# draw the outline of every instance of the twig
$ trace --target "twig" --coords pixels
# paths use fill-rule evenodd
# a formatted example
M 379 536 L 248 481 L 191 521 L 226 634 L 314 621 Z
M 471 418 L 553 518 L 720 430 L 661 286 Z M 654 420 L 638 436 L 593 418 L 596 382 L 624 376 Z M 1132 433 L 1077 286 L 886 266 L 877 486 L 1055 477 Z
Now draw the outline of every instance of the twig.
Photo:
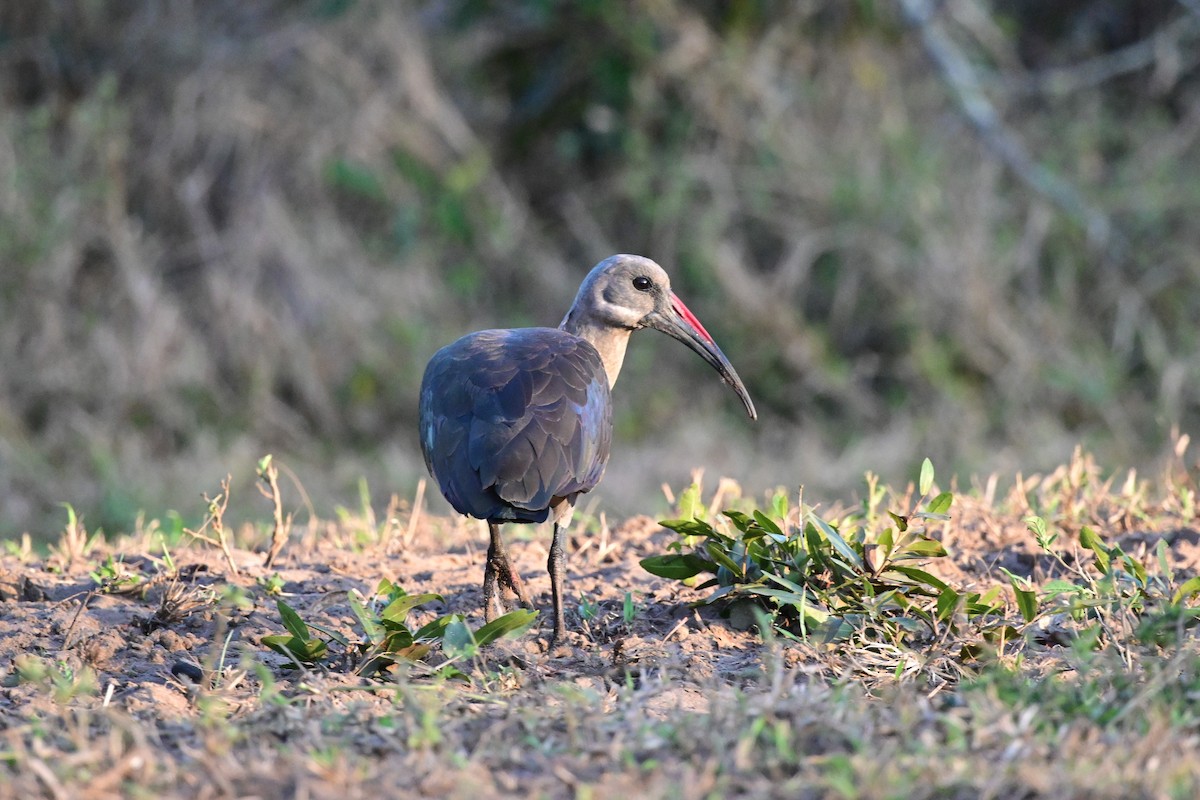
M 240 572 L 233 558 L 228 539 L 227 530 L 223 523 L 223 516 L 229 504 L 231 475 L 227 475 L 221 482 L 221 493 L 214 498 L 210 498 L 207 494 L 203 496 L 209 507 L 209 516 L 198 530 L 184 529 L 185 534 L 219 548 L 222 552 L 233 575 L 238 576 Z M 211 527 L 214 535 L 210 535 L 204 532 Z
M 260 482 L 256 487 L 263 496 L 272 501 L 274 521 L 271 544 L 264 562 L 264 567 L 271 568 L 275 559 L 286 544 L 291 530 L 293 515 L 290 513 L 285 516 L 283 510 L 281 492 L 278 485 L 278 470 L 273 461 L 272 456 L 268 455 L 258 462 L 258 475 Z M 263 487 L 262 482 L 267 483 L 267 488 Z
M 71 646 L 71 636 L 82 611 L 96 594 L 96 590 L 90 590 L 80 602 L 64 636 L 63 646 L 63 650 L 69 650 Z
M 425 478 L 420 478 L 414 498 L 412 510 L 409 517 L 408 524 L 402 542 L 402 547 L 406 549 L 410 547 L 416 533 L 417 524 L 420 519 L 423 509 L 423 505 L 427 482 Z
M 1098 85 L 1113 78 L 1150 67 L 1161 57 L 1164 44 L 1171 43 L 1183 53 L 1189 53 L 1197 30 L 1198 15 L 1196 19 L 1184 17 L 1134 43 L 1113 51 L 1067 66 L 1050 68 L 1016 80 L 1004 80 L 1000 85 L 1004 91 L 1015 93 L 1040 93 L 1063 95 L 1082 89 Z M 1188 2 L 1200 11 L 1200 0 L 1180 0 L 1181 3 Z
M 1084 227 L 1090 244 L 1099 248 L 1112 243 L 1113 233 L 1110 221 L 1104 213 L 1087 202 L 1076 188 L 1037 162 L 1013 132 L 1005 126 L 995 107 L 982 91 L 977 73 L 960 49 L 933 21 L 937 6 L 929 0 L 899 0 L 905 19 L 919 34 L 925 51 L 944 80 L 955 94 L 963 114 L 986 144 L 1017 177 Z
M 384 514 L 384 519 L 379 534 L 378 544 L 383 553 L 390 552 L 395 534 L 399 526 L 397 515 L 401 502 L 398 494 L 393 493 L 390 498 Z

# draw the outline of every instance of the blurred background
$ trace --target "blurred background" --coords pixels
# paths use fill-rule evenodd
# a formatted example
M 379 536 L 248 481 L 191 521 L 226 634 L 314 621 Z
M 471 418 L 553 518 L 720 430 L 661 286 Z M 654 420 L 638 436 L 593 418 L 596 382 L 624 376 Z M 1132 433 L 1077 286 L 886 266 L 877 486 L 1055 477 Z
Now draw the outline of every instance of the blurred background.
M 1082 443 L 1113 467 L 1153 466 L 1169 448 L 1172 427 L 1195 431 L 1200 415 L 1200 3 L 1193 0 L 629 0 L 430 0 L 48 0 L 0 3 L 0 536 L 59 529 L 67 500 L 94 526 L 127 530 L 139 509 L 198 517 L 226 471 L 247 491 L 259 456 L 269 452 L 293 469 L 320 515 L 357 502 L 360 477 L 377 497 L 410 496 L 424 471 L 415 437 L 416 391 L 428 356 L 462 333 L 491 326 L 557 325 L 589 267 L 614 251 L 655 258 L 746 380 L 762 417 L 751 425 L 732 392 L 692 353 L 654 332 L 636 336 L 616 394 L 618 439 L 598 503 L 611 516 L 660 509 L 662 482 L 681 486 L 697 466 L 758 492 L 778 485 L 848 493 L 868 468 L 889 481 L 909 480 L 927 455 L 943 477 L 1048 469 Z

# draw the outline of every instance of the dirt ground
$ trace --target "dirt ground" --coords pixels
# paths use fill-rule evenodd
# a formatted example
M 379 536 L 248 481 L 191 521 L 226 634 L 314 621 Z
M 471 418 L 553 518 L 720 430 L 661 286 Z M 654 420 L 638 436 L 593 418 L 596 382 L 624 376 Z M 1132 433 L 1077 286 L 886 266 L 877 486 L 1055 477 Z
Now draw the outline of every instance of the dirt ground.
M 85 558 L 64 565 L 59 558 L 25 563 L 10 554 L 0 561 L 0 670 L 12 674 L 14 659 L 31 652 L 73 668 L 92 667 L 106 705 L 163 719 L 197 714 L 191 675 L 212 667 L 213 646 L 222 646 L 220 608 L 228 613 L 227 663 L 243 652 L 279 671 L 282 681 L 291 679 L 283 658 L 260 645 L 263 636 L 284 631 L 274 599 L 259 583 L 276 573 L 284 580 L 281 597 L 306 620 L 353 637 L 362 635 L 346 598 L 351 589 L 369 597 L 381 579 L 387 579 L 413 593 L 435 592 L 445 597 L 414 614 L 419 620 L 446 613 L 463 613 L 472 627 L 482 626 L 481 585 L 486 538 L 474 524 L 450 524 L 451 540 L 420 535 L 404 553 L 382 554 L 377 546 L 355 551 L 328 540 L 289 548 L 271 571 L 262 567 L 261 553 L 234 551 L 242 575 L 233 577 L 216 549 L 196 545 L 172 553 L 179 577 L 164 580 L 160 561 L 128 548 L 134 541 L 99 546 Z M 509 526 L 510 550 L 541 613 L 538 624 L 520 639 L 498 643 L 489 656 L 506 660 L 540 679 L 574 679 L 582 685 L 600 685 L 641 669 L 666 667 L 678 676 L 682 687 L 755 671 L 758 660 L 758 635 L 734 628 L 711 611 L 697 612 L 687 604 L 703 595 L 643 571 L 638 559 L 662 553 L 675 536 L 645 516 L 628 520 L 602 541 L 598 535 L 577 539 L 569 561 L 567 610 L 572 642 L 548 654 L 549 584 L 546 568 L 548 530 Z M 21 684 L 0 689 L 0 716 L 18 720 L 56 701 L 36 685 Z M 90 573 L 112 555 L 148 589 L 127 593 L 102 593 Z M 155 617 L 169 591 L 197 603 L 170 622 Z M 223 583 L 243 588 L 243 607 L 201 601 Z M 333 664 L 306 679 L 359 681 Z M 623 612 L 627 592 L 637 609 L 628 625 Z M 257 690 L 256 681 L 245 681 L 242 693 L 248 701 Z M 592 609 L 584 619 L 580 605 Z
M 13 683 L 14 660 L 32 653 L 74 669 L 92 667 L 104 705 L 162 719 L 196 714 L 194 678 L 213 669 L 222 649 L 226 668 L 244 655 L 266 664 L 285 681 L 297 677 L 284 670 L 285 659 L 261 646 L 262 636 L 283 631 L 275 597 L 294 607 L 303 619 L 354 638 L 361 635 L 346 596 L 353 589 L 368 597 L 383 578 L 413 593 L 435 592 L 445 597 L 415 613 L 418 623 L 444 613 L 462 613 L 473 627 L 481 626 L 481 584 L 486 538 L 481 526 L 450 520 L 431 520 L 402 552 L 388 554 L 380 546 L 348 547 L 336 537 L 310 537 L 287 548 L 273 570 L 262 567 L 263 554 L 238 550 L 233 554 L 242 574 L 233 577 L 216 549 L 196 544 L 173 552 L 175 574 L 164 573 L 162 561 L 136 549 L 136 539 L 99 545 L 84 558 L 23 561 L 11 554 L 0 559 L 0 673 L 10 676 L 0 694 L 0 718 L 19 719 L 55 701 L 37 686 Z M 761 639 L 738 620 L 711 608 L 693 609 L 689 604 L 708 594 L 649 574 L 637 562 L 663 553 L 676 536 L 648 517 L 634 517 L 605 534 L 575 534 L 569 559 L 567 612 L 572 641 L 547 653 L 550 595 L 545 567 L 549 532 L 545 526 L 506 526 L 510 549 L 541 616 L 533 629 L 517 640 L 498 643 L 488 654 L 542 680 L 567 678 L 597 687 L 641 670 L 667 670 L 677 679 L 681 696 L 716 679 L 734 682 L 759 670 Z M 967 514 L 937 532 L 951 554 L 927 567 L 960 588 L 981 587 L 1001 580 L 1000 566 L 1039 582 L 1061 573 L 1061 565 L 1039 549 L 1023 526 Z M 1200 572 L 1200 533 L 1189 528 L 1153 533 L 1129 533 L 1118 539 L 1127 551 L 1151 565 L 1156 541 L 1163 538 L 1171 567 L 1185 574 Z M 110 558 L 138 582 L 138 591 L 102 592 L 90 574 Z M 304 679 L 358 682 L 345 665 L 333 660 Z M 219 586 L 241 587 L 240 602 L 211 602 Z M 249 679 L 227 699 L 248 701 L 259 687 Z M 275 573 L 283 580 L 281 593 L 273 594 L 262 584 Z M 1080 557 L 1078 548 L 1063 547 L 1064 561 Z M 631 620 L 623 613 L 627 593 L 635 606 Z M 164 598 L 180 608 L 164 615 Z
M 481 526 L 457 520 L 427 519 L 402 543 L 356 542 L 353 531 L 333 523 L 291 541 L 273 570 L 264 569 L 262 552 L 234 550 L 241 574 L 234 577 L 217 549 L 197 543 L 174 548 L 169 564 L 142 539 L 131 535 L 112 544 L 97 541 L 71 555 L 62 546 L 48 557 L 21 555 L 14 547 L 0 559 L 0 729 L 8 731 L 8 753 L 27 753 L 39 719 L 64 724 L 66 707 L 116 714 L 154 732 L 154 745 L 187 760 L 196 749 L 218 698 L 220 718 L 229 722 L 273 713 L 267 696 L 307 697 L 328 709 L 366 708 L 368 716 L 393 710 L 397 701 L 380 692 L 366 691 L 349 658 L 333 657 L 306 672 L 285 669 L 285 659 L 261 645 L 262 636 L 284 632 L 275 599 L 282 598 L 307 622 L 352 638 L 362 636 L 346 596 L 352 589 L 369 596 L 384 577 L 412 593 L 437 592 L 445 597 L 416 613 L 418 623 L 446 613 L 463 613 L 472 627 L 482 625 L 481 584 L 486 538 Z M 480 698 L 496 693 L 544 704 L 538 687 L 572 686 L 609 708 L 621 688 L 652 680 L 659 688 L 643 702 L 643 714 L 709 713 L 722 688 L 762 687 L 767 674 L 764 642 L 737 617 L 689 604 L 707 594 L 649 574 L 637 562 L 663 553 L 676 536 L 649 517 L 634 517 L 601 534 L 576 529 L 569 550 L 567 611 L 572 641 L 549 652 L 549 582 L 545 569 L 549 532 L 545 527 L 507 526 L 511 552 L 542 615 L 531 631 L 487 648 L 475 667 L 484 676 Z M 927 566 L 960 588 L 980 587 L 1000 580 L 999 566 L 1043 581 L 1062 565 L 1041 552 L 1017 517 L 1004 520 L 967 508 L 934 532 L 951 555 Z M 1200 572 L 1200 533 L 1189 527 L 1164 524 L 1161 531 L 1130 529 L 1116 536 L 1128 552 L 1153 564 L 1158 540 L 1163 539 L 1168 564 L 1183 575 Z M 487 772 L 492 790 L 560 794 L 571 785 L 521 766 Z M 836 666 L 811 647 L 789 644 L 782 655 L 793 672 L 836 677 Z M 93 574 L 106 568 L 139 585 L 135 591 L 101 591 Z M 1066 562 L 1085 556 L 1065 537 L 1058 545 Z M 476 698 L 475 712 L 487 717 L 488 701 Z M 268 590 L 273 574 L 282 579 L 281 593 Z M 45 673 L 29 674 L 31 660 Z M 425 794 L 440 797 L 436 782 Z M 456 783 L 458 795 L 472 794 Z M 428 778 L 443 771 L 430 766 Z

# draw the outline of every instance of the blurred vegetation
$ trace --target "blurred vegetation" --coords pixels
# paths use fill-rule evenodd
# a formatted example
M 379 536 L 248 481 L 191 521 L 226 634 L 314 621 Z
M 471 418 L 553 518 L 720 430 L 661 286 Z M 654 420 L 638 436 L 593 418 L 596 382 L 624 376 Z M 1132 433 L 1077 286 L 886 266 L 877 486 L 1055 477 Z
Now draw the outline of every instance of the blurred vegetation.
M 178 493 L 231 470 L 249 487 L 256 457 L 269 450 L 294 465 L 318 505 L 346 495 L 359 477 L 404 490 L 423 472 L 413 435 L 419 374 L 434 349 L 473 328 L 558 323 L 586 269 L 611 252 L 640 252 L 661 262 L 746 380 L 764 418 L 754 429 L 703 364 L 668 343 L 638 341 L 617 391 L 619 443 L 603 489 L 606 508 L 632 510 L 699 464 L 752 485 L 847 486 L 868 467 L 892 481 L 920 454 L 958 472 L 1034 470 L 1062 461 L 1080 439 L 1109 461 L 1139 465 L 1163 453 L 1171 426 L 1193 429 L 1200 418 L 1200 152 L 1200 4 L 1170 0 L 1017 0 L 736 2 L 482 2 L 65 0 L 0 6 L 0 533 L 42 529 L 68 498 L 96 525 L 127 527 L 137 508 L 173 507 L 197 516 L 203 502 Z M 959 95 L 904 11 L 927 6 L 929 25 L 961 51 L 1001 130 L 1107 223 L 1103 234 L 1015 170 L 962 112 Z

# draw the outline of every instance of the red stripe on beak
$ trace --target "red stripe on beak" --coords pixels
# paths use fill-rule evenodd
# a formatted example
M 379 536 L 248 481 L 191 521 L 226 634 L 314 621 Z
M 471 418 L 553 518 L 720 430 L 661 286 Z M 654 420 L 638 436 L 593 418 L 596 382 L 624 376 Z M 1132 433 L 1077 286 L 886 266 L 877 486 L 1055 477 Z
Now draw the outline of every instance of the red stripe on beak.
M 715 345 L 715 341 L 700 322 L 696 316 L 692 313 L 678 296 L 671 292 L 671 298 L 674 308 L 687 323 L 693 328 L 708 342 Z

